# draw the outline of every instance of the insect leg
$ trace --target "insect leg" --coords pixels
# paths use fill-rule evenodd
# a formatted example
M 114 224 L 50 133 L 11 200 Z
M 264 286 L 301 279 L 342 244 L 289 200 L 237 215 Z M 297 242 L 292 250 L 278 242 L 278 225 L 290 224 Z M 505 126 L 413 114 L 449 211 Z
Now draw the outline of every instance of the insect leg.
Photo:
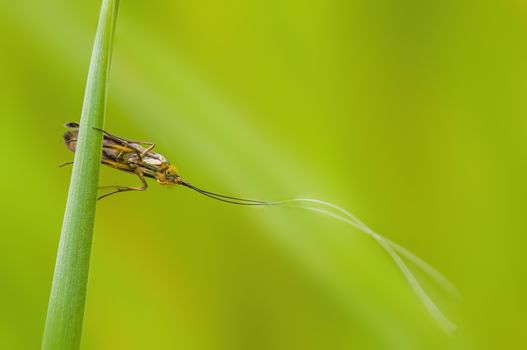
M 142 160 L 143 157 L 155 147 L 154 143 L 148 141 L 132 140 L 124 139 L 108 132 L 102 129 L 93 127 L 93 129 L 100 131 L 108 138 L 113 141 L 117 142 L 126 147 L 128 147 L 134 150 L 138 153 L 139 158 Z M 148 145 L 147 149 L 143 149 L 143 147 L 138 147 L 138 145 Z M 117 158 L 121 156 L 124 151 L 123 149 L 118 155 Z
M 144 150 L 141 154 L 141 157 L 145 155 L 149 152 L 154 149 L 155 145 L 154 143 L 142 142 L 142 143 L 146 145 L 148 144 L 150 146 Z
M 107 137 L 112 140 L 120 143 L 125 146 L 129 147 L 133 149 L 139 153 L 139 157 L 142 158 L 152 150 L 153 150 L 156 145 L 153 142 L 136 140 L 130 140 L 124 139 L 118 136 L 111 134 L 107 131 L 97 128 L 93 128 L 103 133 Z M 144 150 L 138 148 L 133 144 L 140 145 L 148 145 L 148 147 Z
M 134 150 L 142 161 L 143 157 L 155 147 L 154 143 L 139 141 L 131 140 L 128 140 L 124 141 L 125 146 Z M 143 150 L 143 147 L 139 147 L 135 145 L 139 145 L 142 144 L 149 145 L 149 147 Z M 119 156 L 121 155 L 120 153 Z
M 104 188 L 116 188 L 115 190 L 111 192 L 101 196 L 96 199 L 99 200 L 114 194 L 122 192 L 131 191 L 142 191 L 146 190 L 148 186 L 146 181 L 142 172 L 136 172 L 142 183 L 142 186 L 135 186 L 131 187 L 121 186 L 105 186 L 99 187 L 99 189 Z
M 122 141 L 125 146 L 130 148 L 136 151 L 141 159 L 152 150 L 155 146 L 155 144 L 151 142 L 134 140 L 122 140 Z M 135 145 L 148 145 L 147 149 L 143 149 L 143 147 L 137 148 L 139 147 Z

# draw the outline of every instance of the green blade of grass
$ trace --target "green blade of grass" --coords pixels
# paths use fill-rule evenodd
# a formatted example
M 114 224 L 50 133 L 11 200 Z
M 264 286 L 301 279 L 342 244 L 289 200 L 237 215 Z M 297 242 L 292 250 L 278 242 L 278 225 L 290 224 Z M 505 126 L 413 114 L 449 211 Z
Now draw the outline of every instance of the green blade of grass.
M 109 74 L 113 36 L 119 0 L 103 0 L 92 53 L 84 99 L 72 174 L 56 262 L 42 345 L 42 349 L 78 349 L 81 337 L 92 241 L 102 144 L 102 133 L 93 128 L 103 129 L 107 91 L 107 83 Z

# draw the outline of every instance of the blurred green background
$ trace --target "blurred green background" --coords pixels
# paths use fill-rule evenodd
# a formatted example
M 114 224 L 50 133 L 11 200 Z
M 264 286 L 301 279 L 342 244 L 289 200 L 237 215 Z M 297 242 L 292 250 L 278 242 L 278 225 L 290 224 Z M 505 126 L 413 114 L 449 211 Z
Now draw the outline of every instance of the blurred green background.
M 354 212 L 375 230 L 404 245 L 439 269 L 457 285 L 464 297 L 459 301 L 447 299 L 424 275 L 417 275 L 446 314 L 458 324 L 459 330 L 449 337 L 440 331 L 385 252 L 373 240 L 343 224 L 316 214 L 289 208 L 247 208 L 219 203 L 183 188 L 165 189 L 152 182 L 148 192 L 121 194 L 98 203 L 82 349 L 513 349 L 525 344 L 526 272 L 527 78 L 527 5 L 522 1 L 298 1 L 121 1 L 112 66 L 106 129 L 124 137 L 155 141 L 159 150 L 178 166 L 183 177 L 208 190 L 267 200 L 309 196 L 334 202 Z M 0 107 L 3 153 L 1 179 L 0 310 L 0 349 L 36 349 L 40 345 L 71 169 L 57 166 L 74 158 L 62 144 L 63 123 L 79 118 L 100 1 L 1 1 L 0 6 Z M 101 184 L 136 184 L 138 179 L 109 169 L 102 169 Z

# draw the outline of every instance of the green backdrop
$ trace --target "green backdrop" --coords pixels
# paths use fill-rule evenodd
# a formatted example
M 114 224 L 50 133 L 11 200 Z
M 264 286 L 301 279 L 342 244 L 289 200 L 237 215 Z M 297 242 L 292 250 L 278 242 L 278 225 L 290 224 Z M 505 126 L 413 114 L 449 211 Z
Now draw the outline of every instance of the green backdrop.
M 105 129 L 126 137 L 149 140 L 179 168 L 183 177 L 207 190 L 265 200 L 310 197 L 328 200 L 351 210 L 380 233 L 405 246 L 435 266 L 460 288 L 462 300 L 447 299 L 422 273 L 417 276 L 445 312 L 460 328 L 450 337 L 440 331 L 385 252 L 370 238 L 343 224 L 316 214 L 289 208 L 248 208 L 219 203 L 183 188 L 164 189 L 152 181 L 147 192 L 121 194 L 98 203 L 82 349 L 514 349 L 525 343 L 526 267 L 527 73 L 527 5 L 521 1 L 294 1 L 121 1 L 115 41 Z M 63 123 L 79 118 L 100 1 L 49 1 L 6 1 L 0 3 L 0 106 L 3 159 L 0 175 L 1 212 L 0 275 L 0 349 L 34 349 L 40 346 L 71 168 L 57 168 L 74 157 L 62 144 Z M 104 168 L 100 184 L 136 185 L 137 178 Z

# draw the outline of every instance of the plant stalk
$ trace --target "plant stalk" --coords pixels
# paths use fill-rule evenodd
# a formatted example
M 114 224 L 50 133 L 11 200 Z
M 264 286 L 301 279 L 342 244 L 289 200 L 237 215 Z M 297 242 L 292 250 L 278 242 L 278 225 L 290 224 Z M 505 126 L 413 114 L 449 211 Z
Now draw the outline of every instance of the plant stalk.
M 117 14 L 119 0 L 103 0 L 101 9 L 90 64 L 80 122 L 80 126 L 71 179 L 60 239 L 42 344 L 42 349 L 78 349 L 80 344 L 86 295 L 95 213 L 102 144 L 102 133 L 93 128 L 103 129 L 104 121 L 113 36 Z

